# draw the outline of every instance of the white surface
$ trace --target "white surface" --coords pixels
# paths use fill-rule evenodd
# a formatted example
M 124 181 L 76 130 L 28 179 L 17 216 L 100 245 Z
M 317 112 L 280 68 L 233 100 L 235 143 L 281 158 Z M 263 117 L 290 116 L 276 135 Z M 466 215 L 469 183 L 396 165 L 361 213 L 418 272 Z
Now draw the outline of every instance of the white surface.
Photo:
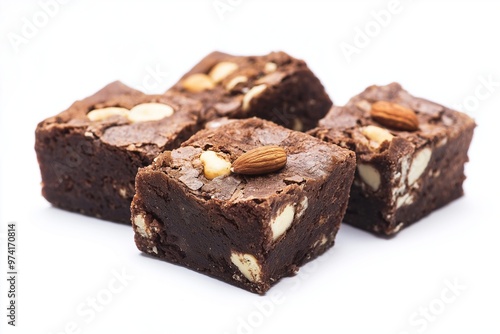
M 235 6 L 220 19 L 211 1 L 68 1 L 16 52 L 7 37 L 21 33 L 25 18 L 31 21 L 42 9 L 37 1 L 0 0 L 0 141 L 1 145 L 0 216 L 2 237 L 10 220 L 18 223 L 18 327 L 6 326 L 5 239 L 1 243 L 0 333 L 12 333 L 344 333 L 499 333 L 500 304 L 498 182 L 498 133 L 500 121 L 500 87 L 480 88 L 482 77 L 500 81 L 500 53 L 498 41 L 500 1 L 401 1 L 401 9 L 348 63 L 340 48 L 341 42 L 353 43 L 357 28 L 375 28 L 371 12 L 387 8 L 389 1 L 295 1 L 221 0 Z M 307 60 L 338 105 L 371 84 L 399 81 L 412 93 L 453 107 L 479 93 L 478 108 L 464 108 L 479 122 L 467 167 L 466 195 L 388 241 L 347 226 L 341 227 L 335 247 L 324 256 L 302 268 L 298 276 L 282 281 L 263 298 L 188 270 L 142 256 L 135 247 L 131 228 L 54 209 L 40 196 L 40 177 L 33 148 L 36 123 L 68 107 L 75 100 L 89 95 L 115 79 L 150 92 L 162 92 L 201 57 L 215 49 L 238 54 L 261 54 L 280 49 Z M 109 303 L 94 314 L 86 303 L 97 296 Z M 124 283 L 115 280 L 113 271 L 123 270 L 134 278 Z M 447 280 L 466 286 L 456 296 L 447 290 Z M 428 321 L 417 313 L 429 306 L 434 308 Z M 149 73 L 156 68 L 160 73 L 154 81 Z

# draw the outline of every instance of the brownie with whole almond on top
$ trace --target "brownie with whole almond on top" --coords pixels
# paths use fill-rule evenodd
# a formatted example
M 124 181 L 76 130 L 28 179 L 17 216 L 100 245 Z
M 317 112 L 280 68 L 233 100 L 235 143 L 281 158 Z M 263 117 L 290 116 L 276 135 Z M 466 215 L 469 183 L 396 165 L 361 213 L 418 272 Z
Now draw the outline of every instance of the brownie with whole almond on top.
M 397 83 L 393 83 L 386 86 L 372 86 L 350 100 L 345 107 L 334 107 L 329 113 L 310 134 L 327 141 L 355 151 L 357 158 L 357 169 L 351 192 L 350 200 L 344 221 L 359 228 L 385 235 L 392 235 L 446 204 L 463 195 L 464 165 L 468 160 L 467 152 L 472 139 L 475 123 L 471 118 L 466 115 L 430 101 L 412 96 Z
M 201 104 L 186 97 L 175 95 L 146 95 L 119 82 L 114 82 L 105 87 L 94 95 L 76 102 L 68 109 L 39 123 L 36 130 L 36 141 L 35 146 L 42 177 L 42 195 L 56 207 L 112 221 L 130 223 L 130 205 L 134 192 L 134 181 L 138 168 L 149 165 L 160 152 L 177 147 L 198 130 Z
M 263 294 L 281 278 L 295 274 L 300 266 L 320 255 L 332 246 L 346 209 L 355 167 L 355 153 L 297 131 L 288 130 L 271 122 L 255 118 L 245 120 L 234 120 L 200 131 L 175 150 L 164 152 L 155 159 L 152 165 L 139 170 L 136 180 L 136 194 L 132 203 L 132 218 L 136 244 L 140 250 L 159 258 L 197 271 L 253 292 Z
M 169 91 L 183 94 L 201 100 L 204 106 L 203 117 L 204 121 L 210 121 L 219 117 L 240 118 L 259 117 L 298 131 L 308 130 L 316 126 L 319 119 L 325 116 L 332 105 L 332 103 L 320 81 L 311 71 L 303 60 L 296 59 L 283 52 L 274 52 L 264 56 L 235 56 L 218 52 L 213 52 L 205 57 L 176 83 Z

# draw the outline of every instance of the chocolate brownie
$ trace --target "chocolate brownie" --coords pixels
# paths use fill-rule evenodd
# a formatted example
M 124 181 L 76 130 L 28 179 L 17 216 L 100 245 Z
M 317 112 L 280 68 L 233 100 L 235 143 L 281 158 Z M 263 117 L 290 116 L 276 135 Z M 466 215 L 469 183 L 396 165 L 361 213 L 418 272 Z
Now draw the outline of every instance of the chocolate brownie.
M 57 207 L 113 221 L 130 223 L 130 205 L 134 192 L 134 181 L 138 168 L 149 165 L 160 152 L 176 147 L 199 129 L 198 118 L 202 104 L 182 96 L 160 95 L 147 95 L 126 86 L 119 82 L 114 82 L 88 98 L 76 102 L 67 110 L 38 124 L 36 131 L 36 142 L 35 147 L 42 175 L 42 194 L 50 202 Z
M 309 132 L 317 137 L 355 151 L 357 158 L 357 170 L 346 215 L 345 222 L 369 231 L 387 235 L 392 235 L 453 200 L 463 195 L 464 165 L 468 160 L 467 152 L 472 139 L 475 122 L 466 115 L 430 101 L 412 96 L 396 82 L 386 86 L 372 86 L 350 100 L 345 107 L 334 107 L 324 119 L 320 121 L 320 127 Z
M 304 61 L 294 58 L 283 52 L 274 52 L 264 56 L 234 56 L 218 52 L 213 52 L 204 58 L 192 69 L 182 77 L 180 81 L 171 88 L 168 92 L 176 92 L 202 101 L 204 108 L 203 117 L 206 122 L 221 117 L 237 118 L 260 117 L 292 129 L 301 131 L 310 129 L 316 126 L 319 119 L 325 116 L 332 104 L 321 83 L 308 67 Z
M 200 272 L 253 292 L 263 294 L 282 277 L 295 274 L 301 265 L 315 258 L 332 246 L 346 208 L 355 168 L 355 156 L 353 152 L 322 141 L 303 133 L 289 130 L 270 122 L 255 118 L 244 120 L 237 120 L 198 132 L 178 149 L 162 153 L 152 165 L 139 170 L 136 181 L 136 194 L 132 203 L 132 215 L 136 243 L 139 249 L 156 257 Z

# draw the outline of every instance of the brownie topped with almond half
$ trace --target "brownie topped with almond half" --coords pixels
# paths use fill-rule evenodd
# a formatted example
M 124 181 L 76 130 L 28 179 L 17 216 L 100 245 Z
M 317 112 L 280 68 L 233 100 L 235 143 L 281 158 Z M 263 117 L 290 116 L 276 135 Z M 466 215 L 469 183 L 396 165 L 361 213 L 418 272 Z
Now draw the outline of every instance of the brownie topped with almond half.
M 202 119 L 207 122 L 220 117 L 237 118 L 257 117 L 275 122 L 288 128 L 300 131 L 308 130 L 316 126 L 319 119 L 325 116 L 332 105 L 332 103 L 320 81 L 312 72 L 304 61 L 294 58 L 283 52 L 273 52 L 264 56 L 235 56 L 219 52 L 213 52 L 205 57 L 176 83 L 169 91 L 181 94 L 201 101 L 204 106 Z
M 315 258 L 332 246 L 346 209 L 355 167 L 355 156 L 353 152 L 320 140 L 304 133 L 290 130 L 261 119 L 253 118 L 245 120 L 236 120 L 197 133 L 179 148 L 159 155 L 151 166 L 139 170 L 136 181 L 136 193 L 132 205 L 132 217 L 136 244 L 140 250 L 158 258 L 192 269 L 256 293 L 264 293 L 281 278 L 295 274 L 301 265 Z
M 327 116 L 319 122 L 319 127 L 309 132 L 314 136 L 357 152 L 357 171 L 351 191 L 351 197 L 344 221 L 360 228 L 380 234 L 392 235 L 435 210 L 463 195 L 464 165 L 468 160 L 467 152 L 472 139 L 475 123 L 471 118 L 464 114 L 427 100 L 412 96 L 397 83 L 393 83 L 386 86 L 372 86 L 353 98 L 343 107 L 333 107 Z

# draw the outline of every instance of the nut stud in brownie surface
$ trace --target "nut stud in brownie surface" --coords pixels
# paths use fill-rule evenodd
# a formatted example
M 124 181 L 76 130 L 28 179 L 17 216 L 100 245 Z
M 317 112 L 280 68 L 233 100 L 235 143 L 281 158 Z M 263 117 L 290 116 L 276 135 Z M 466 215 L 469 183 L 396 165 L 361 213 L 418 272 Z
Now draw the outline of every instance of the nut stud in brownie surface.
M 287 158 L 285 150 L 278 146 L 271 145 L 255 148 L 245 153 L 235 160 L 231 169 L 232 172 L 240 174 L 253 175 L 267 174 L 282 169 L 286 164 Z
M 193 74 L 182 81 L 182 87 L 190 92 L 196 93 L 212 89 L 216 86 L 213 81 L 208 75 L 200 73 L 195 73 L 197 74 Z
M 200 160 L 203 166 L 203 171 L 206 178 L 210 180 L 220 176 L 224 176 L 230 174 L 231 167 L 231 163 L 213 151 L 204 151 L 200 156 Z
M 213 128 L 202 129 L 176 149 L 160 154 L 150 166 L 139 169 L 136 180 L 136 193 L 131 208 L 136 244 L 140 250 L 153 256 L 211 276 L 253 292 L 263 294 L 282 278 L 296 274 L 300 266 L 322 254 L 332 246 L 346 209 L 355 169 L 355 152 L 322 141 L 303 133 L 287 129 L 262 119 L 253 118 L 245 120 L 234 120 Z M 237 171 L 251 173 L 251 175 L 230 172 L 231 165 Z
M 350 201 L 344 222 L 379 234 L 393 235 L 437 209 L 463 195 L 464 165 L 468 160 L 467 151 L 472 139 L 475 123 L 467 115 L 425 99 L 413 96 L 396 83 L 383 86 L 370 86 L 363 92 L 355 96 L 343 107 L 333 107 L 327 116 L 319 121 L 319 127 L 309 133 L 325 140 L 355 151 L 357 160 L 357 171 L 350 193 Z
M 405 107 L 398 104 L 385 101 L 379 101 L 372 104 L 371 109 L 371 117 L 376 121 L 388 127 L 396 130 L 400 130 L 413 131 L 418 130 L 419 124 L 418 118 L 413 110 Z
M 316 126 L 319 119 L 326 115 L 332 103 L 320 81 L 311 71 L 303 60 L 294 58 L 283 52 L 274 52 L 261 56 L 236 56 L 217 52 L 213 52 L 205 57 L 189 71 L 173 86 L 165 93 L 191 97 L 199 101 L 204 105 L 201 115 L 203 122 L 209 122 L 222 117 L 238 119 L 257 117 L 275 122 L 288 128 L 300 131 L 308 130 Z
M 200 102 L 177 95 L 149 95 L 126 86 L 119 82 L 113 82 L 89 97 L 74 103 L 66 110 L 39 123 L 36 130 L 35 147 L 42 177 L 42 194 L 53 205 L 60 208 L 107 220 L 130 223 L 130 206 L 134 192 L 135 178 L 138 168 L 148 166 L 158 154 L 165 150 L 176 148 L 200 128 L 199 115 L 203 107 Z
M 136 106 L 131 109 L 128 115 L 128 119 L 133 123 L 150 121 L 157 121 L 170 116 L 174 113 L 174 109 L 170 106 L 166 104 L 160 103 L 143 103 Z
M 388 141 L 386 142 L 391 142 L 394 137 L 388 130 L 373 125 L 369 125 L 362 128 L 361 129 L 361 133 L 370 140 L 370 145 L 374 148 L 378 148 L 383 142 Z

